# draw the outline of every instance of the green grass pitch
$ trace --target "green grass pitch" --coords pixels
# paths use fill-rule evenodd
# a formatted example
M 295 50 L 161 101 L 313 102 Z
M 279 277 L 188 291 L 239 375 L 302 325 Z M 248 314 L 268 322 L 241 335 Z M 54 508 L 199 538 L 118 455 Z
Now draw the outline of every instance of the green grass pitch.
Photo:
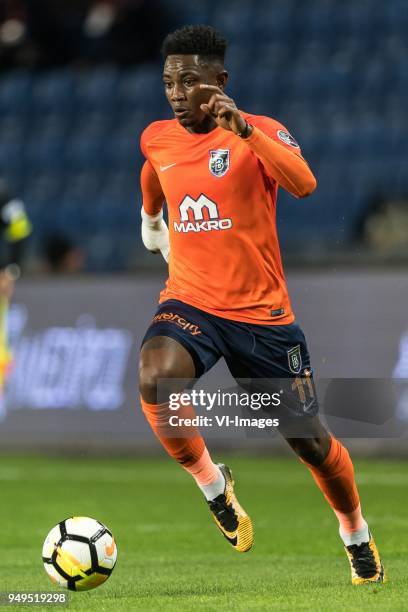
M 337 533 L 337 521 L 306 470 L 296 459 L 227 457 L 216 454 L 215 460 L 225 460 L 234 471 L 239 499 L 252 517 L 255 527 L 255 546 L 246 554 L 236 553 L 218 532 L 199 491 L 186 473 L 169 459 L 120 459 L 0 458 L 0 540 L 1 544 L 0 591 L 51 591 L 56 589 L 43 570 L 41 556 L 42 540 L 54 524 L 70 515 L 89 515 L 106 523 L 113 530 L 118 546 L 118 563 L 110 579 L 94 591 L 71 594 L 68 609 L 89 612 L 143 610 L 205 611 L 292 610 L 344 611 L 379 610 L 394 612 L 408 609 L 408 536 L 408 472 L 406 463 L 374 460 L 357 461 L 356 466 L 365 515 L 373 531 L 389 577 L 387 585 L 354 587 L 350 583 L 348 562 Z

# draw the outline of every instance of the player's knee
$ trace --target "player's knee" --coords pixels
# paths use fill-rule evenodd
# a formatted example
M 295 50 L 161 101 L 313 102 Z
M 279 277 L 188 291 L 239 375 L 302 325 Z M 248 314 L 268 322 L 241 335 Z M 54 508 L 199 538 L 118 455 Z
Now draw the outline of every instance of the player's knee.
M 148 403 L 162 403 L 166 401 L 171 393 L 178 393 L 184 390 L 186 383 L 191 377 L 188 372 L 184 372 L 183 368 L 172 360 L 167 363 L 153 363 L 150 361 L 145 363 L 141 358 L 139 369 L 139 390 L 144 400 Z
M 164 385 L 165 381 L 171 378 L 174 378 L 174 373 L 171 367 L 166 367 L 165 365 L 153 364 L 145 365 L 141 362 L 139 370 L 139 390 L 144 400 L 148 403 L 157 403 L 160 390 L 160 385 Z

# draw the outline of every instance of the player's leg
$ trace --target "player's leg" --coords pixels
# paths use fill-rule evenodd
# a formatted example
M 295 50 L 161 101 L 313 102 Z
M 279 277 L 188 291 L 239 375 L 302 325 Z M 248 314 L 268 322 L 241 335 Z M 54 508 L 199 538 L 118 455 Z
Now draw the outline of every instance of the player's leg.
M 353 584 L 384 581 L 384 572 L 376 546 L 362 513 L 360 498 L 355 479 L 354 467 L 347 449 L 324 426 L 317 415 L 318 406 L 309 354 L 304 334 L 298 325 L 284 327 L 279 333 L 287 335 L 286 358 L 280 362 L 282 366 L 287 366 L 286 376 L 293 376 L 289 381 L 293 394 L 289 402 L 291 410 L 301 416 L 294 427 L 293 418 L 283 419 L 279 429 L 288 443 L 308 469 L 339 521 L 339 532 L 345 546 L 351 566 Z M 295 371 L 291 356 L 296 345 L 300 371 Z M 300 426 L 301 435 L 293 435 L 293 431 Z
M 187 382 L 199 377 L 216 363 L 221 355 L 211 335 L 211 327 L 199 311 L 176 301 L 170 301 L 162 305 L 148 330 L 144 339 L 140 357 L 139 380 L 142 408 L 154 432 L 167 452 L 187 471 L 191 474 L 204 494 L 215 522 L 225 537 L 238 552 L 246 552 L 252 545 L 253 539 L 252 522 L 237 500 L 234 491 L 231 472 L 227 466 L 214 464 L 199 431 L 196 427 L 170 427 L 169 422 L 170 417 L 176 415 L 170 408 L 168 398 L 185 390 Z M 193 406 L 181 406 L 177 411 L 178 419 L 195 417 Z
M 356 483 L 353 463 L 347 450 L 343 444 L 328 432 L 317 416 L 307 420 L 305 435 L 308 437 L 300 438 L 284 437 L 301 460 L 308 468 L 315 481 L 337 517 L 339 522 L 339 532 L 344 544 L 350 562 L 353 584 L 360 584 L 384 581 L 384 572 L 374 540 L 362 513 L 359 493 Z
M 153 336 L 143 344 L 140 356 L 139 375 L 139 389 L 141 396 L 142 409 L 152 429 L 169 455 L 193 476 L 204 493 L 214 497 L 224 489 L 224 479 L 219 469 L 212 461 L 203 439 L 196 427 L 178 427 L 172 430 L 169 420 L 174 415 L 169 406 L 170 401 L 158 401 L 159 393 L 162 400 L 168 395 L 181 393 L 185 388 L 185 382 L 195 378 L 196 370 L 192 356 L 185 347 L 172 337 L 162 336 Z M 180 406 L 176 413 L 178 418 L 191 418 L 195 416 L 192 406 Z
M 309 470 L 339 520 L 341 536 L 351 563 L 353 583 L 382 582 L 384 573 L 374 542 L 363 517 L 351 459 L 345 447 L 328 432 L 317 416 L 318 406 L 308 350 L 303 332 L 297 324 L 282 326 L 250 326 L 250 352 L 245 344 L 245 338 L 239 329 L 229 335 L 235 341 L 236 360 L 229 360 L 228 364 L 234 378 L 251 378 L 253 385 L 263 392 L 269 385 L 271 391 L 283 389 L 279 431 Z

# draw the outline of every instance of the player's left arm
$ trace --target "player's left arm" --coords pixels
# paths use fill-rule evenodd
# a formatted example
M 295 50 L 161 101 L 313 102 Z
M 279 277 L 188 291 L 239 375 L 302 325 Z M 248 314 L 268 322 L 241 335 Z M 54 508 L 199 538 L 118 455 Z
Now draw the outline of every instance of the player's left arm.
M 296 197 L 305 197 L 309 195 L 315 190 L 317 183 L 313 174 L 307 163 L 301 155 L 300 150 L 296 142 L 281 125 L 269 120 L 279 127 L 274 131 L 279 139 L 279 131 L 287 138 L 286 143 L 281 137 L 281 142 L 272 138 L 261 129 L 248 123 L 237 108 L 234 101 L 229 97 L 218 87 L 203 84 L 199 86 L 214 92 L 207 104 L 202 104 L 201 109 L 213 118 L 220 127 L 233 132 L 242 138 L 260 160 L 268 174 L 283 188 Z

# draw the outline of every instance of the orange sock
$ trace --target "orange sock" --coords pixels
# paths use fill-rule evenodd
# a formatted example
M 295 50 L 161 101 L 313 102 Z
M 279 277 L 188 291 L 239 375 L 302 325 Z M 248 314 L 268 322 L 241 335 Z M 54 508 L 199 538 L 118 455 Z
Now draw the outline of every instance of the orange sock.
M 170 417 L 176 415 L 182 418 L 194 418 L 195 413 L 191 405 L 187 406 L 181 406 L 176 413 L 169 408 L 168 402 L 160 404 L 149 404 L 141 398 L 142 409 L 153 431 L 169 455 L 186 468 L 196 463 L 201 457 L 205 449 L 205 443 L 199 431 L 196 427 L 174 427 L 168 424 Z
M 169 423 L 169 418 L 175 414 L 169 407 L 169 403 L 157 404 L 149 404 L 141 398 L 142 409 L 153 431 L 169 455 L 182 465 L 184 469 L 190 473 L 206 495 L 206 486 L 211 491 L 211 485 L 220 481 L 220 469 L 212 461 L 199 430 L 195 427 L 172 427 Z M 177 417 L 188 418 L 194 418 L 195 414 L 194 409 L 190 406 L 180 406 L 177 412 Z M 177 433 L 180 437 L 173 437 Z M 224 479 L 221 475 L 221 483 Z
M 337 510 L 333 508 L 334 511 L 339 521 L 341 532 L 351 534 L 364 528 L 366 524 L 363 518 L 360 503 L 355 510 L 350 513 L 344 513 Z
M 343 532 L 350 533 L 361 529 L 365 524 L 361 511 L 359 496 L 355 481 L 353 465 L 347 450 L 338 440 L 332 437 L 330 449 L 325 461 L 319 466 L 314 466 L 304 461 L 311 473 L 316 483 L 319 487 L 335 513 L 340 523 L 340 527 Z
M 188 467 L 183 466 L 193 476 L 197 483 L 201 487 L 207 487 L 212 484 L 219 479 L 220 475 L 219 468 L 213 463 L 208 451 L 206 447 L 203 453 L 199 460 L 194 464 Z

